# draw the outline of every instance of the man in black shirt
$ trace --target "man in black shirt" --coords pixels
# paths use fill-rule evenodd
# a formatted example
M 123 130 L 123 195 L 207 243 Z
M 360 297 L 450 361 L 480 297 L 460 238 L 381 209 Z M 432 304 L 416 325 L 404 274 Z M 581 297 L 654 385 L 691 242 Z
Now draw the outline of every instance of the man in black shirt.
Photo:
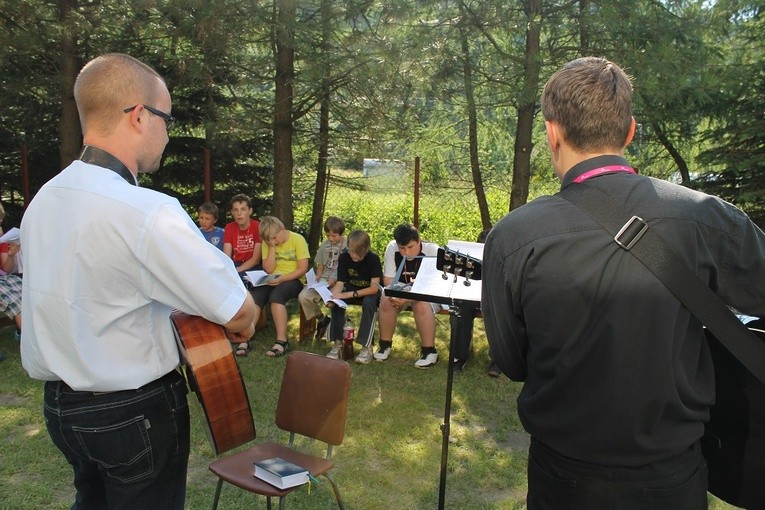
M 643 266 L 621 247 L 588 215 L 561 197 L 548 195 L 517 209 L 497 223 L 485 243 L 482 307 L 492 359 L 509 378 L 525 382 L 517 402 L 520 419 L 531 436 L 528 473 L 528 508 L 706 509 L 706 464 L 698 447 L 715 393 L 712 361 L 700 322 Z M 628 212 L 639 216 L 729 305 L 749 315 L 765 316 L 765 235 L 743 212 L 717 198 L 652 178 L 637 175 L 622 155 L 635 130 L 630 79 L 618 66 L 604 59 L 587 57 L 569 63 L 551 77 L 543 90 L 542 107 L 553 166 L 563 188 L 575 190 L 583 181 L 609 195 Z

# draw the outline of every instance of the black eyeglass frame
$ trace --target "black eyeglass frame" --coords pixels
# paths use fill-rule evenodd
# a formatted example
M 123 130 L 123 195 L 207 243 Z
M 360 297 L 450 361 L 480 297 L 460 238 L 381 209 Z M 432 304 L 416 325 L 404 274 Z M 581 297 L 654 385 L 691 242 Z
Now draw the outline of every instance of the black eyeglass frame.
M 141 106 L 151 113 L 162 118 L 165 122 L 167 131 L 168 129 L 169 131 L 176 120 L 175 117 L 150 106 L 143 104 L 137 104 L 123 110 L 123 113 L 128 113 L 132 111 L 139 106 Z

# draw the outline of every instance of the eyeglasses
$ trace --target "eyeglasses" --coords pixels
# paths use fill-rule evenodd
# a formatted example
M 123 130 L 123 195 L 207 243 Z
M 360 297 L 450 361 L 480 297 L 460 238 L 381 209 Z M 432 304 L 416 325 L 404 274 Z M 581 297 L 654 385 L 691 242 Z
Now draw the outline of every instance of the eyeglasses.
M 165 122 L 167 130 L 170 130 L 176 119 L 173 116 L 161 111 L 157 109 L 144 104 L 140 105 L 136 105 L 127 108 L 123 110 L 124 113 L 128 113 L 132 111 L 139 106 L 141 106 L 151 113 L 162 118 Z

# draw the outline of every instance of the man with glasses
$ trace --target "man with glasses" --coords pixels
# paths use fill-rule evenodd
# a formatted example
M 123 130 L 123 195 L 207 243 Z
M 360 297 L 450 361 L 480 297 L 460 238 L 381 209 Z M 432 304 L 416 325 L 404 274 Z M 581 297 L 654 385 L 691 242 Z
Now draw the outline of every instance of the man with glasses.
M 162 78 L 151 68 L 126 54 L 109 54 L 95 58 L 82 69 L 73 87 L 83 132 L 84 148 L 79 158 L 41 188 L 28 207 L 21 225 L 25 272 L 22 307 L 24 330 L 21 349 L 23 366 L 33 378 L 45 381 L 44 413 L 49 435 L 74 469 L 75 508 L 144 509 L 184 509 L 189 448 L 189 417 L 186 382 L 177 370 L 179 356 L 169 316 L 174 308 L 224 326 L 231 340 L 246 341 L 254 334 L 254 304 L 227 256 L 206 241 L 175 198 L 137 186 L 137 173 L 157 171 L 168 137 L 167 129 L 172 121 L 170 95 Z

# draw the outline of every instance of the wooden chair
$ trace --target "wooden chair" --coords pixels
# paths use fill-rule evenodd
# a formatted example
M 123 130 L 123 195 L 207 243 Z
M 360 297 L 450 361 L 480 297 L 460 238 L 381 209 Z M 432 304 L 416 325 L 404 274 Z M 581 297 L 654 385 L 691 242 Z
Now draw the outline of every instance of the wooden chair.
M 339 507 L 344 508 L 338 488 L 329 472 L 335 464 L 331 459 L 333 447 L 341 444 L 344 437 L 348 406 L 351 372 L 349 365 L 345 362 L 302 351 L 297 351 L 288 355 L 276 411 L 276 424 L 279 429 L 289 432 L 289 443 L 285 445 L 270 443 L 260 444 L 238 453 L 216 460 L 208 467 L 219 479 L 214 497 L 213 510 L 217 508 L 221 490 L 224 481 L 243 489 L 267 497 L 267 508 L 271 510 L 271 497 L 279 497 L 279 509 L 285 509 L 285 496 L 300 486 L 282 490 L 253 476 L 253 462 L 274 457 L 280 457 L 307 469 L 313 478 L 323 475 L 330 481 Z M 318 457 L 300 452 L 295 449 L 296 434 L 327 443 L 326 456 Z

